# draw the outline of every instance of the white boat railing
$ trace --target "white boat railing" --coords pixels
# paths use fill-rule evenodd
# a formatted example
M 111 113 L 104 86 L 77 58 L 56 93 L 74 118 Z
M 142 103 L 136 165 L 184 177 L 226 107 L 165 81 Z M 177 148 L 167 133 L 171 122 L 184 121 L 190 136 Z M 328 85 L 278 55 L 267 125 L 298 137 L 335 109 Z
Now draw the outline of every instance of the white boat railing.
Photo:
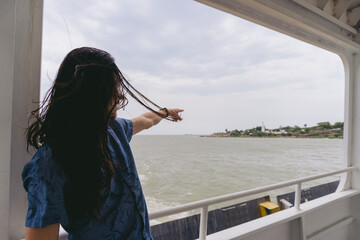
M 360 166 L 354 166 L 326 173 L 305 177 L 283 182 L 261 187 L 225 195 L 220 196 L 197 201 L 153 212 L 149 213 L 150 220 L 172 215 L 189 211 L 201 208 L 200 218 L 199 235 L 199 240 L 205 240 L 207 233 L 208 211 L 208 207 L 211 205 L 233 200 L 268 191 L 295 185 L 295 198 L 294 207 L 298 210 L 300 210 L 301 192 L 301 187 L 302 183 L 326 177 L 356 170 L 360 170 Z

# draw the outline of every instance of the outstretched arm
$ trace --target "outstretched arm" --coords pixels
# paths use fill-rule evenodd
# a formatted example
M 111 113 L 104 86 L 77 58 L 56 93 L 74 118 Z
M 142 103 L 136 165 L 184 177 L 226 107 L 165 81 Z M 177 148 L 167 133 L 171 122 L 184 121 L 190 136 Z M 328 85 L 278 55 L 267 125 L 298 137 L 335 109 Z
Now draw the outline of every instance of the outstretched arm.
M 137 117 L 132 119 L 133 125 L 133 135 L 145 129 L 148 129 L 157 124 L 164 118 L 162 117 L 166 117 L 166 113 L 167 114 L 165 110 L 161 110 L 157 112 L 159 112 L 161 116 L 158 115 L 152 112 L 148 112 L 141 115 Z M 185 111 L 181 109 L 173 108 L 175 109 L 168 109 L 169 115 L 174 122 L 181 121 L 182 119 L 179 113 Z

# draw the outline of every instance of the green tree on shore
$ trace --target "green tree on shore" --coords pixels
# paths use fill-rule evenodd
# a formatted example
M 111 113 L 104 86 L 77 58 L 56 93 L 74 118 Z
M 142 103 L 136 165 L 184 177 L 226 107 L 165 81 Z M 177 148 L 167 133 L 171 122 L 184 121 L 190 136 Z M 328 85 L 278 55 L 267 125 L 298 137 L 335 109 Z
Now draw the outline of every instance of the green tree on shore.
M 331 129 L 331 124 L 328 122 L 320 122 L 316 125 L 319 125 L 317 126 L 323 129 Z
M 344 123 L 342 122 L 336 122 L 333 126 L 333 128 L 339 128 L 343 130 L 344 126 Z

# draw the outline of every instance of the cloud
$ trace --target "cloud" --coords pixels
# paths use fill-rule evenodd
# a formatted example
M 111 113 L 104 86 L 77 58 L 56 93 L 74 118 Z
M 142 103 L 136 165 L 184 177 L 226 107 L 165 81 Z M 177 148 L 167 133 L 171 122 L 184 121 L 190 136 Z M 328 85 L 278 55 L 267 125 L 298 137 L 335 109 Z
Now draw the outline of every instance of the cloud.
M 45 1 L 44 22 L 42 78 L 42 92 L 50 86 L 49 76 L 52 80 L 56 75 L 57 68 L 66 54 L 73 48 L 83 46 L 92 46 L 106 50 L 114 56 L 119 67 L 135 87 L 162 106 L 179 106 L 185 108 L 184 116 L 188 119 L 175 128 L 170 124 L 150 130 L 149 133 L 207 133 L 224 129 L 252 127 L 264 121 L 272 125 L 298 124 L 322 121 L 343 121 L 344 71 L 338 56 L 284 35 L 195 2 L 158 0 L 136 1 L 127 0 L 123 1 L 110 0 L 102 1 L 63 1 L 59 2 L 55 1 Z M 135 103 L 130 103 L 126 111 L 121 113 L 130 118 L 145 111 Z

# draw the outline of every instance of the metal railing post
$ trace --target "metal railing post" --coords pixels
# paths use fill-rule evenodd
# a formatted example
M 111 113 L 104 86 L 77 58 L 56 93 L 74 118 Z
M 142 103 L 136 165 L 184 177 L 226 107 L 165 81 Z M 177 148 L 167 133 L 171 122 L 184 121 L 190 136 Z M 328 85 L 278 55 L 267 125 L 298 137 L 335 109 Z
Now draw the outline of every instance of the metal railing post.
M 201 208 L 200 223 L 199 236 L 199 240 L 206 240 L 207 232 L 208 214 L 208 206 L 204 206 Z
M 301 182 L 297 184 L 296 183 L 295 196 L 295 200 L 294 205 L 297 210 L 300 210 L 301 194 Z

